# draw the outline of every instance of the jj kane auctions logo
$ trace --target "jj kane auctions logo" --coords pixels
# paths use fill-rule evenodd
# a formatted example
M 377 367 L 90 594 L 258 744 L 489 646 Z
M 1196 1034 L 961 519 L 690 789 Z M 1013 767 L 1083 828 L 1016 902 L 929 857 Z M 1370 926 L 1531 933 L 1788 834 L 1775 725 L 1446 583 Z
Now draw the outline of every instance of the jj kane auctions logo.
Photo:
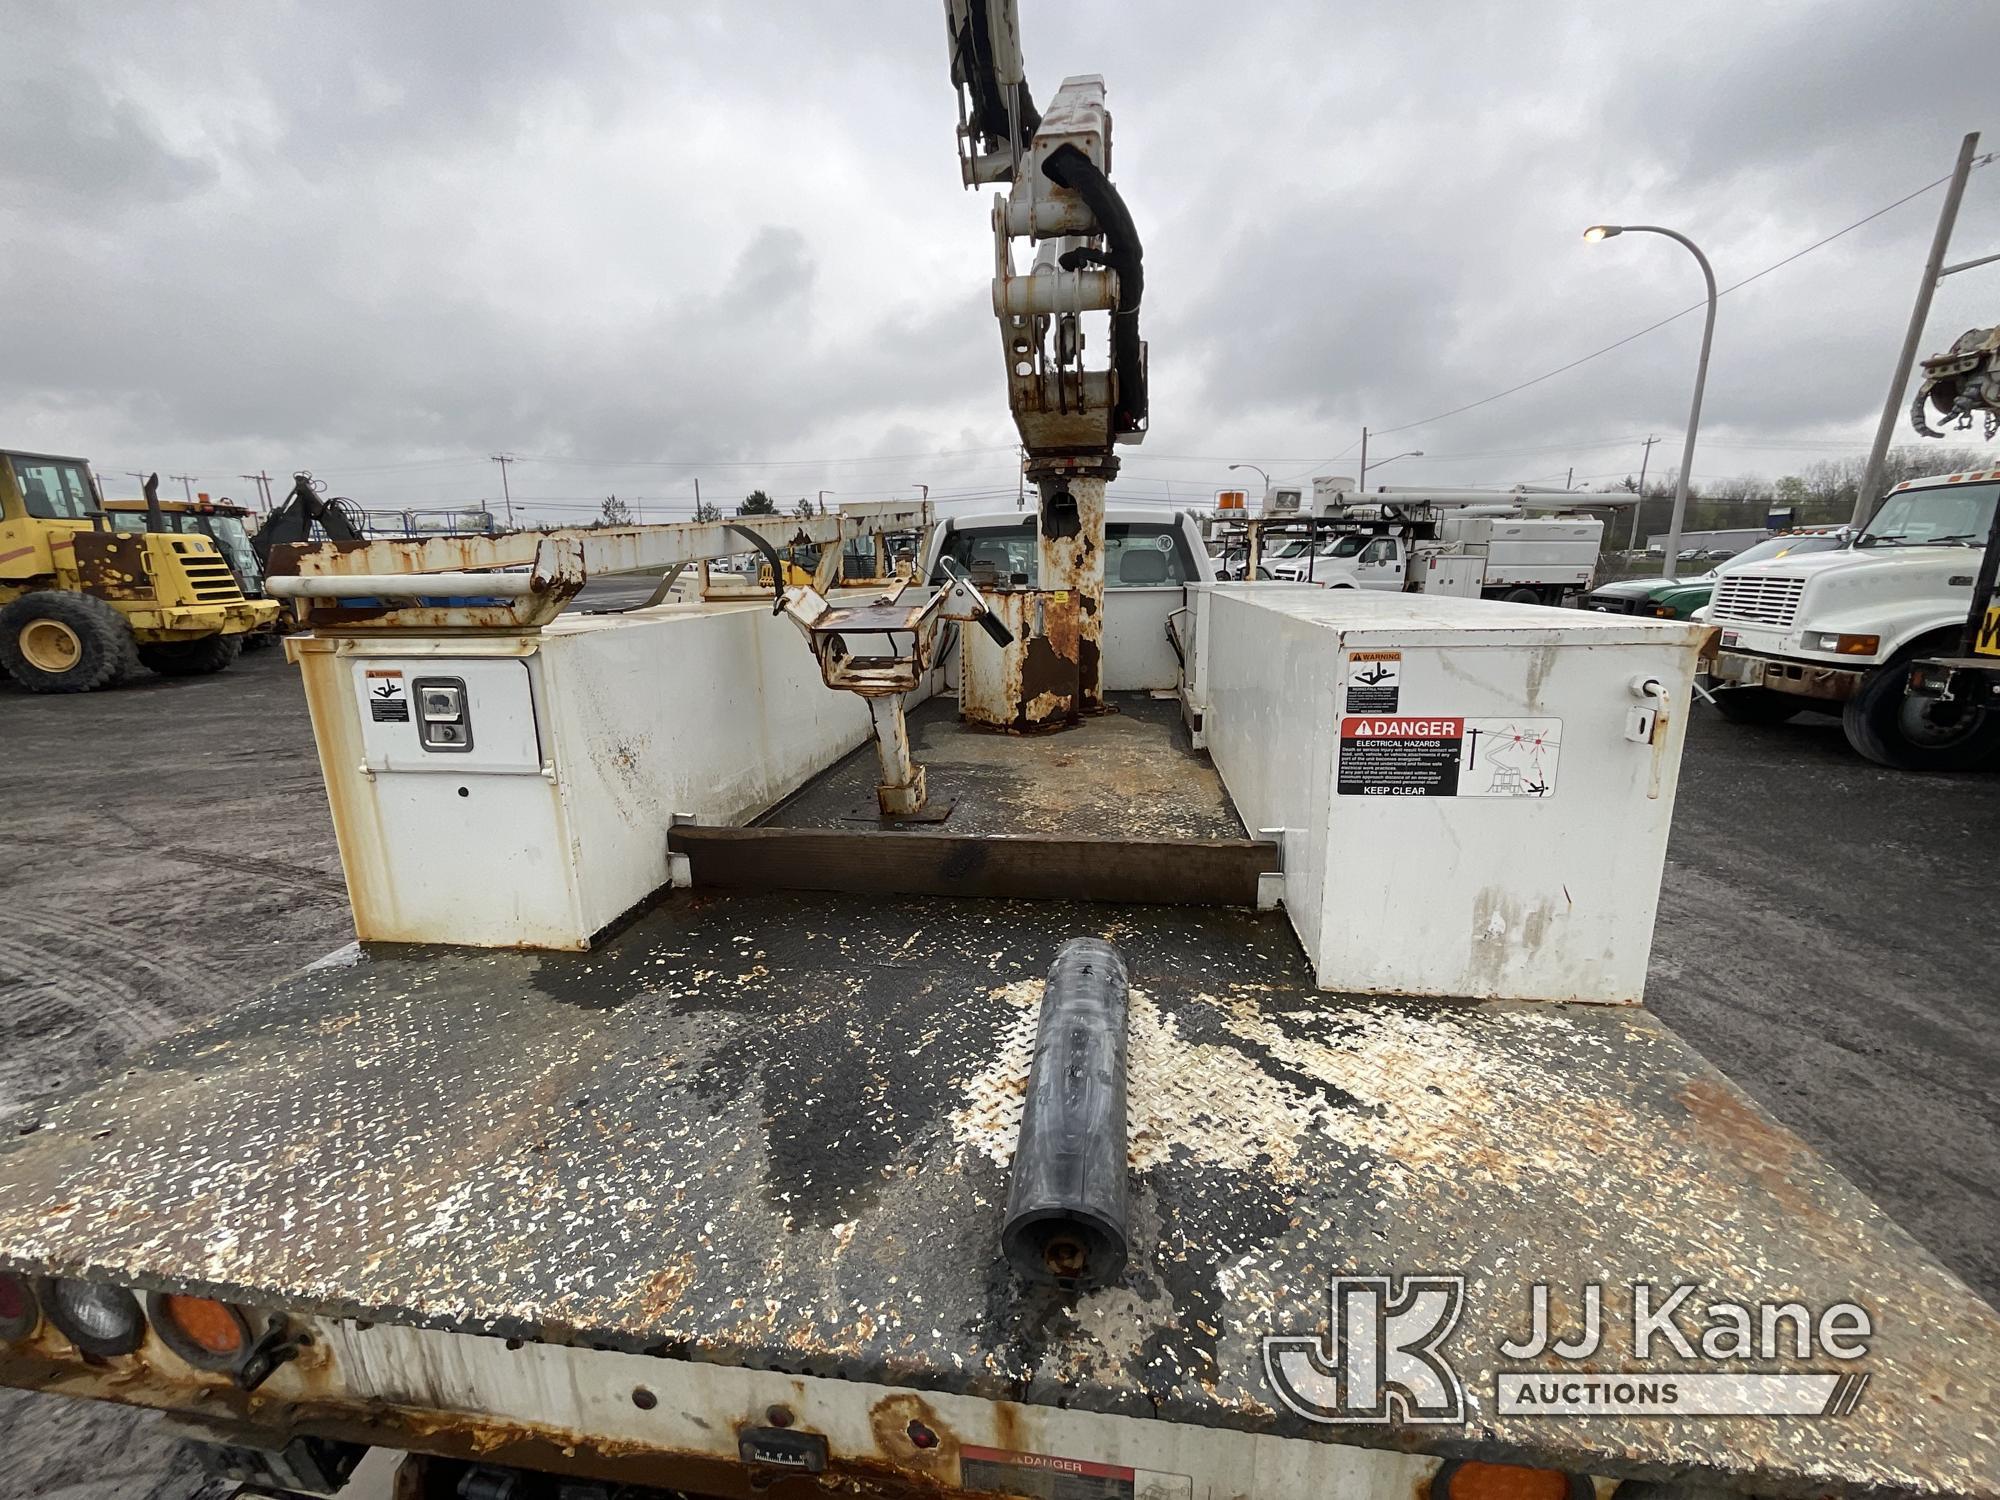
M 1496 1345 L 1503 1362 L 1538 1361 L 1537 1367 L 1497 1369 L 1491 1403 L 1497 1415 L 1589 1416 L 1847 1415 L 1857 1407 L 1870 1377 L 1852 1368 L 1761 1370 L 1740 1368 L 1749 1363 L 1833 1361 L 1846 1366 L 1865 1357 L 1874 1328 L 1867 1310 L 1852 1302 L 1833 1303 L 1817 1313 L 1796 1301 L 1697 1301 L 1697 1286 L 1637 1283 L 1628 1288 L 1629 1325 L 1608 1327 L 1602 1284 L 1581 1287 L 1574 1327 L 1555 1329 L 1548 1285 L 1530 1286 L 1524 1335 Z M 1465 1385 L 1444 1349 L 1464 1311 L 1465 1283 L 1461 1276 L 1331 1277 L 1325 1334 L 1276 1334 L 1262 1340 L 1266 1377 L 1279 1400 L 1296 1415 L 1321 1423 L 1464 1423 L 1467 1403 Z M 1626 1361 L 1672 1361 L 1673 1369 L 1623 1369 Z M 1610 1369 L 1582 1364 L 1610 1360 Z

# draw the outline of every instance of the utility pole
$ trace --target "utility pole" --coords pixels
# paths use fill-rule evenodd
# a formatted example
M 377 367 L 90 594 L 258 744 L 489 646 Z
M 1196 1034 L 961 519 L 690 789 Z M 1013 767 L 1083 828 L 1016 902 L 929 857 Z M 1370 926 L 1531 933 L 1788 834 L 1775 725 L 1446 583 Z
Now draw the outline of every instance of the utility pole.
M 1565 492 L 1569 492 L 1573 488 L 1574 476 L 1574 466 L 1572 465 L 1567 468 L 1565 487 Z
M 1869 521 L 1880 488 L 1889 442 L 1901 411 L 1916 354 L 1929 315 L 1934 289 L 1943 276 L 1964 266 L 1947 269 L 1943 265 L 1979 139 L 1978 131 L 1965 135 L 1941 210 L 1910 321 L 1858 491 L 1852 521 L 1858 529 Z
M 1642 446 L 1642 461 L 1634 503 L 1631 532 L 1627 551 L 1638 551 L 1638 538 L 1641 515 L 1645 493 L 1645 481 L 1651 447 L 1659 441 L 1658 437 L 1649 435 Z
M 267 473 L 261 470 L 255 474 L 242 474 L 238 476 L 256 484 L 262 508 L 267 512 L 273 507 L 269 487 L 270 480 Z
M 193 500 L 192 481 L 196 476 L 181 474 L 174 474 L 169 476 L 172 479 L 183 483 L 185 499 L 191 504 Z
M 1358 488 L 1361 493 L 1366 494 L 1366 477 L 1368 466 L 1367 455 L 1369 434 L 1369 430 L 1365 425 L 1362 429 L 1360 448 L 1360 462 L 1358 484 Z
M 500 465 L 503 483 L 503 497 L 509 530 L 514 529 L 514 515 L 511 504 L 511 495 L 508 479 L 508 466 L 517 459 L 512 455 L 504 453 L 491 456 L 491 460 Z

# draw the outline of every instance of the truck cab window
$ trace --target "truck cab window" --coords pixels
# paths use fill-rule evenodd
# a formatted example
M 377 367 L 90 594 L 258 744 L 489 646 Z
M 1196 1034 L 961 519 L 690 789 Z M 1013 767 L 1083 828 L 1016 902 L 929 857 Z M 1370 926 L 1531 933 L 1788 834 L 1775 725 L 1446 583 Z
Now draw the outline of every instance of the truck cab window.
M 72 464 L 17 459 L 11 460 L 28 515 L 35 518 L 55 520 L 87 520 L 94 503 L 88 481 L 80 467 Z
M 1106 589 L 1178 586 L 1196 578 L 1193 554 L 1175 523 L 1110 523 L 1106 525 L 1104 568 Z M 977 584 L 1033 586 L 1040 570 L 1034 519 L 1026 518 L 1012 526 L 953 529 L 941 552 L 963 566 Z M 942 574 L 935 571 L 931 583 L 943 583 Z
M 1397 541 L 1392 538 L 1383 537 L 1372 540 L 1361 553 L 1360 562 L 1367 564 L 1380 564 L 1394 562 L 1398 554 Z
M 2000 498 L 2000 484 L 1964 484 L 1896 492 L 1887 499 L 1856 543 L 1857 547 L 1910 546 L 1950 542 L 1983 543 L 1991 525 L 1996 498 Z

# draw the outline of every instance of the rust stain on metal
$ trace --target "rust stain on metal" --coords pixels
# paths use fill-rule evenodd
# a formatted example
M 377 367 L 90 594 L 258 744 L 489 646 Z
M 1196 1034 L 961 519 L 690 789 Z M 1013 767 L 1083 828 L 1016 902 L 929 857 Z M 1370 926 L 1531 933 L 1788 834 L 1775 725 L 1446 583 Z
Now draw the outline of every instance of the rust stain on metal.
M 876 1402 L 869 1409 L 870 1431 L 876 1454 L 885 1462 L 901 1470 L 915 1472 L 948 1484 L 955 1480 L 959 1464 L 960 1440 L 925 1399 L 914 1392 L 898 1391 Z M 934 1445 L 920 1448 L 912 1437 L 912 1425 L 935 1436 Z
M 1039 580 L 1043 588 L 1075 610 L 1076 644 L 1061 654 L 1074 665 L 1077 676 L 1076 705 L 1079 712 L 1094 712 L 1102 706 L 1101 650 L 1103 589 L 1104 477 L 1063 464 L 1056 473 L 1036 476 L 1040 489 Z
M 74 552 L 79 581 L 84 590 L 107 600 L 137 601 L 155 599 L 156 590 L 145 568 L 146 544 L 143 537 L 99 532 L 81 532 L 74 537 Z
M 1078 613 L 1075 593 L 1028 589 L 995 589 L 987 594 L 989 606 L 1014 637 L 1009 647 L 996 647 L 986 635 L 969 630 L 961 636 L 960 716 L 968 723 L 1021 735 L 1062 728 L 1077 722 L 1080 709 L 1080 683 L 1078 673 Z
M 1798 1172 L 1810 1166 L 1803 1143 L 1757 1112 L 1744 1098 L 1716 1080 L 1697 1076 L 1688 1080 L 1679 1094 L 1697 1130 L 1746 1164 L 1758 1183 L 1791 1213 L 1803 1215 L 1819 1213 L 1812 1197 L 1799 1183 Z
M 308 570 L 300 566 L 303 559 L 311 559 L 315 564 L 369 547 L 371 543 L 365 539 L 353 539 L 281 544 L 272 547 L 265 571 L 267 577 L 296 576 Z M 310 571 L 330 571 L 324 567 L 314 566 Z

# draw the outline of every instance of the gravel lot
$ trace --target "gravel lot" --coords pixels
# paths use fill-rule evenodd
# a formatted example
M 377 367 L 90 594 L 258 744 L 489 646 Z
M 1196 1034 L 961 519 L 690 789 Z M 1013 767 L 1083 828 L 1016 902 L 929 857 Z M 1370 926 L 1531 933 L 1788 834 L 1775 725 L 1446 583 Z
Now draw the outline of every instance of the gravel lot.
M 1728 725 L 1702 707 L 1692 728 L 1653 959 L 1651 1006 L 1760 1102 L 1823 1153 L 1990 1302 L 2000 1296 L 2000 925 L 1995 919 L 2000 775 L 1928 779 L 1879 770 L 1850 755 L 1834 721 L 1811 716 L 1770 730 Z M 48 1098 L 110 1071 L 131 1047 L 228 1006 L 352 936 L 302 694 L 280 651 L 268 650 L 208 679 L 147 679 L 123 690 L 77 698 L 36 698 L 0 682 L 0 806 L 6 807 L 0 929 L 0 1129 L 18 1128 Z M 147 1415 L 0 1391 L 0 1496 L 181 1497 L 202 1493 L 200 1474 Z

